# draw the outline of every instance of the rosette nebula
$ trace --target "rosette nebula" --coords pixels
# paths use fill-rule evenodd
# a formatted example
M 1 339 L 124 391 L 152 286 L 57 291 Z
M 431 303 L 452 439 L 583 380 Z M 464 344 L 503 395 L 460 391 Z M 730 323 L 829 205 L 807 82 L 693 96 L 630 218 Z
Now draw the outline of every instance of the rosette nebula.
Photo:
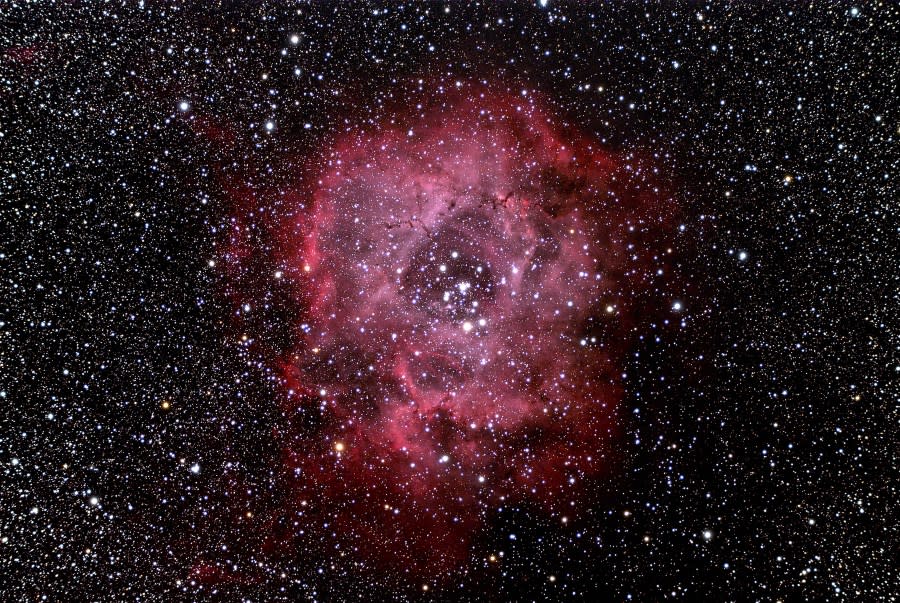
M 297 418 L 285 439 L 286 469 L 293 483 L 290 514 L 323 517 L 345 547 L 361 558 L 422 569 L 449 568 L 464 558 L 481 526 L 498 506 L 523 501 L 566 520 L 579 514 L 576 502 L 586 487 L 602 488 L 602 476 L 614 461 L 614 415 L 623 396 L 621 381 L 629 331 L 646 299 L 647 284 L 663 263 L 666 250 L 656 248 L 673 209 L 639 159 L 605 150 L 589 136 L 559 124 L 536 94 L 500 93 L 472 84 L 421 96 L 421 102 L 373 128 L 351 128 L 338 135 L 283 198 L 267 260 L 275 263 L 291 291 L 281 327 L 293 335 L 278 356 L 286 412 Z
M 203 601 L 422 602 L 897 601 L 898 516 L 898 413 L 900 394 L 899 62 L 900 2 L 307 1 L 0 2 L 0 545 L 1 601 Z

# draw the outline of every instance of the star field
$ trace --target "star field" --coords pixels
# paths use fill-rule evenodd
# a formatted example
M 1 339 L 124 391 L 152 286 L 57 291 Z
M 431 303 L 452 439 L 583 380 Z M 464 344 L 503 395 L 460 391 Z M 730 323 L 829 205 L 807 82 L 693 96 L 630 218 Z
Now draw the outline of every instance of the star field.
M 513 3 L 230 3 L 8 4 L 0 9 L 0 563 L 2 600 L 449 601 L 894 601 L 900 592 L 897 449 L 900 396 L 900 229 L 897 206 L 899 13 L 893 4 L 574 3 L 543 1 Z

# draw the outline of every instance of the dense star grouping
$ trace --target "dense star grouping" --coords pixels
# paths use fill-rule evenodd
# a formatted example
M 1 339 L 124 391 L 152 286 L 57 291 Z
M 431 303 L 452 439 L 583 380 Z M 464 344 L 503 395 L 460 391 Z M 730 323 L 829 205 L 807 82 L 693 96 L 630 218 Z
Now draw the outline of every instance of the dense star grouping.
M 3 600 L 419 600 L 430 601 L 893 600 L 898 591 L 897 417 L 900 370 L 900 229 L 896 216 L 898 11 L 891 3 L 812 5 L 541 2 L 512 3 L 270 3 L 190 6 L 141 1 L 119 5 L 8 4 L 0 8 L 0 568 Z

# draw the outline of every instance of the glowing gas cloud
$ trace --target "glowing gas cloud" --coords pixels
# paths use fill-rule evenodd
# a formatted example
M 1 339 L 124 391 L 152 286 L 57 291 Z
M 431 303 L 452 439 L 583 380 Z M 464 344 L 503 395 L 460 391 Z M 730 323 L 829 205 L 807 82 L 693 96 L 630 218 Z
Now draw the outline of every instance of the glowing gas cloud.
M 374 125 L 341 131 L 311 163 L 302 185 L 285 194 L 272 227 L 275 243 L 264 250 L 249 248 L 238 232 L 234 248 L 263 257 L 291 287 L 289 318 L 272 327 L 290 333 L 290 343 L 277 356 L 286 412 L 300 417 L 285 438 L 285 468 L 294 485 L 290 514 L 325 518 L 347 547 L 371 563 L 394 559 L 407 566 L 450 567 L 466 554 L 472 535 L 498 506 L 526 498 L 553 514 L 577 514 L 576 501 L 585 484 L 600 477 L 611 462 L 614 415 L 624 393 L 620 382 L 629 329 L 646 297 L 654 274 L 665 260 L 658 236 L 669 225 L 673 207 L 657 188 L 646 188 L 645 164 L 603 149 L 588 135 L 561 125 L 538 96 L 493 91 L 487 86 L 470 84 L 421 95 L 421 102 Z

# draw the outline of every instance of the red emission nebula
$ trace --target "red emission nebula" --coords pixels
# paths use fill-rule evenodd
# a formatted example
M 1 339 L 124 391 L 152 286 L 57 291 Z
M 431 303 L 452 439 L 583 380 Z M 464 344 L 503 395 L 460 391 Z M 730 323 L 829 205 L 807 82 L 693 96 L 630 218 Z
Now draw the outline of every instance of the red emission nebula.
M 289 345 L 273 354 L 282 380 L 284 412 L 302 418 L 282 436 L 289 501 L 271 528 L 270 549 L 297 551 L 310 531 L 326 532 L 342 550 L 369 567 L 383 564 L 436 573 L 460 565 L 472 551 L 476 536 L 500 507 L 527 502 L 557 520 L 576 522 L 586 488 L 602 489 L 602 477 L 614 462 L 615 415 L 624 391 L 621 381 L 631 331 L 643 312 L 672 303 L 654 292 L 667 257 L 665 238 L 674 210 L 643 160 L 606 151 L 589 136 L 559 124 L 538 95 L 493 91 L 476 83 L 419 93 L 420 100 L 367 128 L 343 130 L 297 177 L 296 189 L 282 195 L 280 209 L 268 215 L 275 245 L 253 247 L 236 221 L 231 258 L 259 256 L 289 290 L 288 322 L 270 326 L 292 332 Z

